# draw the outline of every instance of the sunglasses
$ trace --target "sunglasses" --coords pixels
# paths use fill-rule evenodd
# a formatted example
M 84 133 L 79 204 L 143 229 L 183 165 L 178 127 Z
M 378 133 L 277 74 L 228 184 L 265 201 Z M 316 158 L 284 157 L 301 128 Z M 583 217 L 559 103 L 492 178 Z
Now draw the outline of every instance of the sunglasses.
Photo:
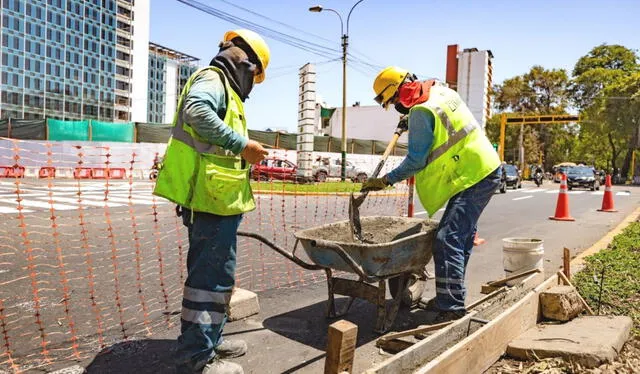
M 385 102 L 383 102 L 383 99 L 387 90 L 396 88 L 396 84 L 390 83 L 392 84 L 387 85 L 374 99 L 378 104 L 383 106 L 385 108 L 394 100 L 397 98 L 398 92 L 396 91 L 393 96 L 392 96 Z

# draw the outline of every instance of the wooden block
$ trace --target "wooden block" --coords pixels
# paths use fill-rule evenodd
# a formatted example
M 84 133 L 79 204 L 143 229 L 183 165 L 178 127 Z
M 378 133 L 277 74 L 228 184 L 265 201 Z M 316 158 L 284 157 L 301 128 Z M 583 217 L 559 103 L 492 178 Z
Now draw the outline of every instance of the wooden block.
M 489 294 L 495 291 L 496 290 L 501 288 L 501 286 L 492 286 L 488 284 L 483 284 L 481 287 L 481 293 L 484 294 Z
M 327 374 L 338 374 L 345 371 L 351 373 L 353 370 L 354 355 L 357 338 L 357 325 L 345 320 L 340 320 L 330 325 L 328 331 L 328 339 L 324 373 Z
M 571 286 L 554 286 L 540 294 L 540 299 L 542 314 L 545 318 L 560 321 L 567 321 L 571 320 L 580 314 L 584 309 L 584 308 L 577 290 Z

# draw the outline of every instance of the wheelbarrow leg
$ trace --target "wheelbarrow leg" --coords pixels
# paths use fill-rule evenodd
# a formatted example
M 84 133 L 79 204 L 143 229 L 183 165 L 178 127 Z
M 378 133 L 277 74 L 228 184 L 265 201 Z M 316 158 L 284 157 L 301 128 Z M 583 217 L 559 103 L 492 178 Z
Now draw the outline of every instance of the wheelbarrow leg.
M 392 296 L 391 306 L 386 319 L 383 331 L 381 332 L 385 333 L 390 330 L 394 322 L 402 302 L 404 291 L 407 287 L 412 273 L 404 273 L 398 277 L 399 287 L 395 290 L 396 292 Z
M 377 311 L 375 331 L 379 333 L 384 333 L 385 328 L 386 312 L 386 280 L 381 280 L 378 284 L 378 294 Z
M 334 289 L 332 273 L 331 269 L 325 268 L 327 280 L 328 297 L 327 312 L 326 314 L 328 318 L 336 318 L 336 313 L 334 293 Z

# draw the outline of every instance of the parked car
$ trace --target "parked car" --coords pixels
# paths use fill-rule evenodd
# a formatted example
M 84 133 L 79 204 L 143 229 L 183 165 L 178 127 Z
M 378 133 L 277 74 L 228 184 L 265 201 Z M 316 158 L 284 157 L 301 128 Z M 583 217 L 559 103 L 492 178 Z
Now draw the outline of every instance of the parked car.
M 584 166 L 578 166 L 574 167 L 569 167 L 567 170 L 567 184 L 569 191 L 575 187 L 589 188 L 592 191 L 600 189 L 600 182 L 598 178 L 594 169 L 590 167 Z
M 341 164 L 342 160 L 338 158 L 334 159 L 324 158 L 317 159 L 312 169 L 312 174 L 317 182 L 325 182 L 329 177 L 334 178 L 341 178 Z M 354 182 L 363 183 L 367 180 L 368 176 L 366 172 L 348 161 L 346 163 L 346 178 L 350 179 Z
M 259 163 L 252 166 L 251 174 L 253 179 L 257 181 L 284 180 L 288 180 L 297 181 L 297 165 L 285 159 L 271 158 L 266 158 Z
M 506 176 L 506 187 L 512 187 L 515 189 L 522 187 L 522 178 L 519 169 L 515 165 L 509 164 L 505 164 L 503 169 Z

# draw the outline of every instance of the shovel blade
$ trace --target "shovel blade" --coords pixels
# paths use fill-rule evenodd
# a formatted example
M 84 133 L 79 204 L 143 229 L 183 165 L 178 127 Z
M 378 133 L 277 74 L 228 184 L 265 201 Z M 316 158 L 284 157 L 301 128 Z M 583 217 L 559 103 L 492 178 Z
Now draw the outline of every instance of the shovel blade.
M 349 213 L 350 227 L 353 234 L 358 240 L 363 241 L 362 232 L 362 228 L 360 218 L 359 208 L 365 198 L 359 199 L 364 196 L 362 195 L 355 199 L 352 192 L 349 201 Z

